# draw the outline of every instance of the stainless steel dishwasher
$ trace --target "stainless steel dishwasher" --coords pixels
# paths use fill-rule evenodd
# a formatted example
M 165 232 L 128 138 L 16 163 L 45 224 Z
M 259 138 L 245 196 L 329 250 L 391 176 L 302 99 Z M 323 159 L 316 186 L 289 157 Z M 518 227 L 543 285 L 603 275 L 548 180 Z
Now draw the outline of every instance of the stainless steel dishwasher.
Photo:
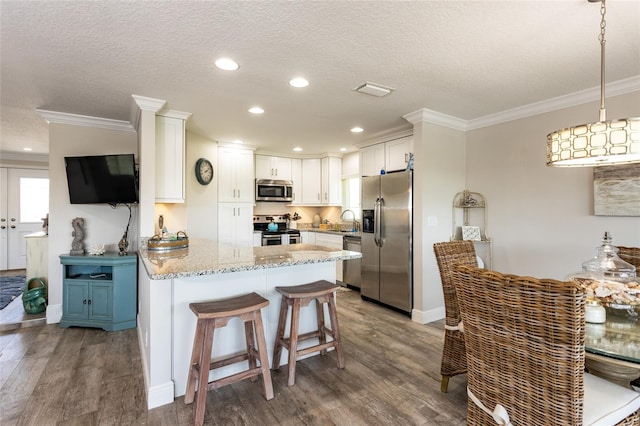
M 346 286 L 355 289 L 360 290 L 361 284 L 361 259 L 353 259 L 349 260 L 343 261 L 343 281 Z M 344 236 L 343 241 L 343 249 L 361 253 L 361 238 L 358 236 Z

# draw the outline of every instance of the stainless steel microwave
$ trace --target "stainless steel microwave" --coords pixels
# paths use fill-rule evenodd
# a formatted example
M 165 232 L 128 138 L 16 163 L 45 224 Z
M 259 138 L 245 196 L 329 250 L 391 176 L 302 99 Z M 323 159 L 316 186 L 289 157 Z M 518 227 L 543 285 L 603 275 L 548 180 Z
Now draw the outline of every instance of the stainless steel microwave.
M 283 202 L 289 202 L 293 201 L 293 184 L 291 181 L 281 180 L 276 180 L 256 179 L 255 201 Z

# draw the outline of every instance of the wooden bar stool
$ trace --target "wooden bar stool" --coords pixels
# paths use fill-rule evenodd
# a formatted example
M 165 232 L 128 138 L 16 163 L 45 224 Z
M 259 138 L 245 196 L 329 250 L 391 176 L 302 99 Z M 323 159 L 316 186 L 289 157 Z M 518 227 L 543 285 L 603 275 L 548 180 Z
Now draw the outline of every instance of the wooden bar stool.
M 339 286 L 323 280 L 307 284 L 287 287 L 276 287 L 276 291 L 282 294 L 282 300 L 274 352 L 272 369 L 277 370 L 280 365 L 281 351 L 283 346 L 289 351 L 288 358 L 288 387 L 295 384 L 296 361 L 300 356 L 319 351 L 324 356 L 329 348 L 334 347 L 337 355 L 337 368 L 344 369 L 344 359 L 335 302 L 335 294 Z M 313 299 L 316 299 L 317 322 L 318 330 L 299 335 L 299 329 L 300 308 L 308 306 Z M 318 337 L 320 344 L 298 350 L 298 342 Z M 289 305 L 292 309 L 289 337 L 284 339 L 284 335 Z M 330 329 L 325 326 L 324 315 L 324 303 L 327 303 L 331 324 Z M 333 338 L 329 343 L 326 338 L 327 334 Z
M 265 336 L 261 314 L 261 308 L 268 306 L 269 301 L 254 292 L 246 295 L 220 300 L 198 303 L 192 303 L 188 305 L 197 318 L 197 322 L 185 396 L 184 400 L 186 404 L 193 403 L 197 380 L 198 385 L 194 419 L 195 425 L 203 425 L 207 392 L 235 382 L 249 378 L 253 381 L 257 380 L 257 375 L 262 375 L 265 399 L 269 400 L 274 397 L 272 382 L 269 367 Z M 239 317 L 244 322 L 247 351 L 211 363 L 211 358 L 214 330 L 226 326 L 230 319 Z M 208 382 L 209 370 L 240 362 L 248 360 L 249 369 L 226 377 Z M 256 359 L 261 364 L 257 367 Z

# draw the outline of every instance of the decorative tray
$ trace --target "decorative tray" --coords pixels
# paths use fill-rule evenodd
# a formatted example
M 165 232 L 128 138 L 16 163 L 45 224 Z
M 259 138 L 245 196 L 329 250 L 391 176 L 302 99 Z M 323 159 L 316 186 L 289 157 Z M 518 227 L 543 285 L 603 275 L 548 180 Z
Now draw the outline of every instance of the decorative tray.
M 189 240 L 187 234 L 183 231 L 178 231 L 175 236 L 166 237 L 162 237 L 156 234 L 148 240 L 147 244 L 148 250 L 153 251 L 168 251 L 173 250 L 184 249 L 189 246 Z

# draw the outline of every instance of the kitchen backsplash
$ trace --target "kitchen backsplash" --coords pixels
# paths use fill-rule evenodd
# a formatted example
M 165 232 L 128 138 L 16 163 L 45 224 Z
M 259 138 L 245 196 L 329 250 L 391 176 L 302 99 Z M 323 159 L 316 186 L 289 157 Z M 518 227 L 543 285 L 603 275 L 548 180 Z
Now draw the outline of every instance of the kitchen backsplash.
M 323 221 L 327 220 L 331 223 L 339 222 L 342 211 L 340 207 L 330 206 L 325 207 L 307 206 L 288 206 L 284 203 L 264 202 L 256 202 L 253 213 L 255 215 L 266 215 L 270 214 L 277 215 L 282 215 L 289 213 L 292 217 L 296 211 L 301 218 L 298 222 L 298 224 L 312 224 L 315 213 L 319 215 Z

